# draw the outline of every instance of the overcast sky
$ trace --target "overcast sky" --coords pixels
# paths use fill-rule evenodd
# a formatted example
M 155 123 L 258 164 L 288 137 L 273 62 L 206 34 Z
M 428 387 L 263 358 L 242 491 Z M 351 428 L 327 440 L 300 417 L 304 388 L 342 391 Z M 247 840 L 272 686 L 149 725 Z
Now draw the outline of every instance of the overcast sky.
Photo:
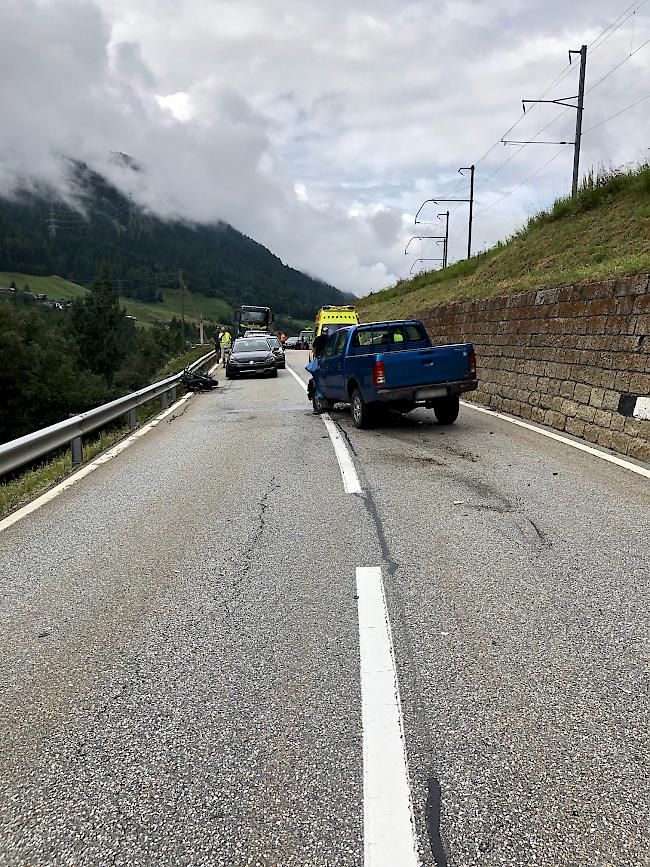
M 456 169 L 477 161 L 476 249 L 509 235 L 533 212 L 570 188 L 572 150 L 543 144 L 520 149 L 499 144 L 478 164 L 479 159 L 521 115 L 521 97 L 535 98 L 566 68 L 568 50 L 589 42 L 587 86 L 585 130 L 650 93 L 650 31 L 650 1 L 560 0 L 372 0 L 1 0 L 0 29 L 4 36 L 0 65 L 0 193 L 7 194 L 28 177 L 61 184 L 63 154 L 81 158 L 159 214 L 202 221 L 225 220 L 270 248 L 287 263 L 360 295 L 406 276 L 416 256 L 404 256 L 404 244 L 415 231 L 413 216 L 425 198 L 464 196 L 467 188 Z M 650 99 L 584 135 L 582 166 L 647 160 L 650 155 Z M 572 141 L 575 111 L 542 104 L 529 111 L 510 136 L 525 141 L 559 116 L 538 138 Z M 467 209 L 461 204 L 451 217 L 451 260 L 465 255 Z M 569 97 L 577 92 L 577 62 L 546 98 Z M 110 151 L 129 152 L 144 168 L 137 178 L 110 160 Z M 628 7 L 640 9 L 607 38 L 597 39 Z M 435 241 L 411 244 L 414 253 L 436 256 Z M 560 150 L 556 159 L 531 180 L 514 189 Z M 444 207 L 426 209 L 421 218 L 433 219 Z M 624 58 L 626 62 L 599 85 L 598 80 Z M 424 229 L 438 235 L 442 224 Z M 511 161 L 489 178 L 508 156 Z

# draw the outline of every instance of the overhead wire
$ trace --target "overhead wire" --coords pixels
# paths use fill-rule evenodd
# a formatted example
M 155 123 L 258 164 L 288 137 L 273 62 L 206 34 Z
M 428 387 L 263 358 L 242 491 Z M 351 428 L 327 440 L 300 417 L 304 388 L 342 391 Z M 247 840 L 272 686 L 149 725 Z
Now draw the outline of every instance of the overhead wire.
M 625 108 L 618 111 L 609 117 L 604 119 L 593 125 L 583 132 L 582 135 L 585 136 L 593 130 L 599 127 L 622 114 L 634 108 L 638 105 L 649 99 L 650 99 L 650 93 Z
M 590 57 L 598 50 L 632 17 L 646 4 L 649 0 L 635 0 L 613 20 L 589 45 Z M 532 144 L 541 134 L 563 118 L 571 108 L 567 107 L 542 128 L 526 143 L 522 145 L 487 177 L 479 180 L 475 185 L 475 191 L 483 187 L 524 150 L 528 144 Z M 516 186 L 489 205 L 474 214 L 474 220 L 514 193 L 562 155 L 568 145 L 561 145 L 561 149 L 536 170 L 530 174 Z M 475 163 L 475 167 L 482 163 L 522 120 L 531 113 L 537 103 L 534 103 L 528 111 L 521 114 L 509 128 Z M 540 95 L 539 99 L 543 99 L 568 76 L 571 71 L 578 68 L 577 64 L 568 63 L 556 76 Z M 647 40 L 609 71 L 585 92 L 589 93 L 650 42 Z M 584 135 L 649 99 L 650 95 L 637 101 L 584 131 Z M 459 209 L 460 203 L 450 211 L 450 216 Z M 460 184 L 455 191 L 456 192 L 464 185 Z
M 622 26 L 646 4 L 649 0 L 637 0 L 625 9 L 601 34 L 593 40 L 589 47 L 591 56 L 597 50 Z M 475 190 L 482 187 L 505 167 L 509 163 L 519 155 L 526 145 L 524 144 L 501 164 L 486 178 L 479 181 L 475 186 Z M 567 76 L 571 68 L 577 69 L 577 64 L 568 64 L 556 77 L 540 96 L 542 100 L 549 92 Z M 536 102 L 529 109 L 519 117 L 515 122 L 489 150 L 484 155 L 479 162 L 487 156 L 517 125 L 520 121 L 534 109 Z M 570 109 L 566 108 L 560 114 L 547 124 L 532 137 L 527 144 L 535 142 L 539 135 L 560 120 Z M 585 92 L 588 93 L 620 66 L 644 46 L 646 42 L 597 82 Z

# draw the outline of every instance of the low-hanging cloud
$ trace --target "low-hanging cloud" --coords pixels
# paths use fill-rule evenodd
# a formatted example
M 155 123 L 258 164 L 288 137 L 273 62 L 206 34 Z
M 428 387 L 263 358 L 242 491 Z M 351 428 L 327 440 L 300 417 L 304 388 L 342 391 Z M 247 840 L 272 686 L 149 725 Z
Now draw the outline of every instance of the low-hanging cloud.
M 65 157 L 81 159 L 161 216 L 202 222 L 224 220 L 273 249 L 285 262 L 359 294 L 383 286 L 409 271 L 403 252 L 410 230 L 408 220 L 423 199 L 463 185 L 456 168 L 475 160 L 516 117 L 520 97 L 537 95 L 561 66 L 567 50 L 595 37 L 614 15 L 604 0 L 566 5 L 555 0 L 540 6 L 530 0 L 499 0 L 489 5 L 473 0 L 448 0 L 431 13 L 430 3 L 393 0 L 333 0 L 328 4 L 295 0 L 185 0 L 183 4 L 154 0 L 5 0 L 0 9 L 0 29 L 11 36 L 11 49 L 0 56 L 0 193 L 7 194 L 28 183 L 48 183 L 68 193 Z M 517 226 L 529 208 L 566 189 L 568 161 L 562 157 L 533 186 L 528 185 L 477 221 L 477 247 L 491 243 Z M 553 152 L 541 145 L 539 152 L 530 147 L 490 179 L 489 175 L 504 158 L 501 146 L 484 160 L 477 173 L 477 212 L 511 189 Z M 647 117 L 632 113 L 621 118 L 623 137 L 604 125 L 586 139 L 583 163 L 635 159 L 650 130 Z M 590 98 L 591 124 L 642 96 L 648 57 L 641 52 Z M 593 60 L 593 80 L 615 62 L 622 47 L 618 32 Z M 462 205 L 452 218 L 452 254 L 462 255 L 466 214 Z M 143 171 L 136 173 L 110 156 L 113 151 L 131 154 Z M 571 112 L 552 130 L 554 135 L 571 135 Z M 638 15 L 634 39 L 639 46 L 649 23 Z M 538 127 L 527 119 L 516 132 L 531 137 Z M 553 117 L 544 106 L 536 112 L 541 121 Z

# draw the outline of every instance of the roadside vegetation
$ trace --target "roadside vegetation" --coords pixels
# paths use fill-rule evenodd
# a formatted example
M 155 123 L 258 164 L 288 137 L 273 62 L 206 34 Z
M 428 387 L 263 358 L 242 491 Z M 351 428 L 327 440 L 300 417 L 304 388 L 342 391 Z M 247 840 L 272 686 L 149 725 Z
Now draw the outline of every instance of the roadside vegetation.
M 186 351 L 179 327 L 140 329 L 126 316 L 106 268 L 94 282 L 84 297 L 75 300 L 67 310 L 54 309 L 37 303 L 30 292 L 18 291 L 0 296 L 0 392 L 3 398 L 0 413 L 0 442 L 4 442 L 109 401 L 149 383 L 159 370 Z
M 25 471 L 20 472 L 0 485 L 0 519 L 62 481 L 74 472 L 70 450 L 66 447 L 53 457 Z M 87 439 L 83 445 L 83 460 L 84 464 L 110 448 L 132 432 L 125 422 L 118 421 Z M 210 350 L 211 346 L 196 346 L 181 355 L 172 359 L 151 376 L 150 382 L 155 382 L 179 372 Z M 159 399 L 156 398 L 136 410 L 138 427 L 145 423 L 160 411 Z
M 590 172 L 584 180 L 575 201 L 568 197 L 559 198 L 551 208 L 530 218 L 525 226 L 506 241 L 468 260 L 457 262 L 444 270 L 427 272 L 361 299 L 358 305 L 360 316 L 365 321 L 415 316 L 440 304 L 568 284 L 590 279 L 601 279 L 650 272 L 650 164 L 632 170 L 604 169 Z

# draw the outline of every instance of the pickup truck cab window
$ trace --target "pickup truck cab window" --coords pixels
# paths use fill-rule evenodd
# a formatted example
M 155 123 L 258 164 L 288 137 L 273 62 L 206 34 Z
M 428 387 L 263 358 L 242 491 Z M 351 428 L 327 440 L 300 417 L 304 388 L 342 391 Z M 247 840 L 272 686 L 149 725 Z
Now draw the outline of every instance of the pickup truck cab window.
M 322 355 L 323 358 L 327 358 L 331 357 L 334 353 L 334 347 L 336 342 L 339 336 L 335 334 L 330 337 L 323 350 Z
M 336 356 L 341 355 L 344 350 L 345 344 L 347 337 L 348 333 L 346 329 L 345 331 L 339 331 L 336 335 L 332 353 L 332 355 Z
M 386 349 L 394 348 L 405 349 L 405 342 L 426 341 L 426 336 L 420 330 L 419 326 L 415 324 L 390 323 L 382 325 L 370 326 L 366 328 L 357 328 L 352 338 L 351 349 L 362 349 L 366 347 L 370 350 L 386 351 Z

